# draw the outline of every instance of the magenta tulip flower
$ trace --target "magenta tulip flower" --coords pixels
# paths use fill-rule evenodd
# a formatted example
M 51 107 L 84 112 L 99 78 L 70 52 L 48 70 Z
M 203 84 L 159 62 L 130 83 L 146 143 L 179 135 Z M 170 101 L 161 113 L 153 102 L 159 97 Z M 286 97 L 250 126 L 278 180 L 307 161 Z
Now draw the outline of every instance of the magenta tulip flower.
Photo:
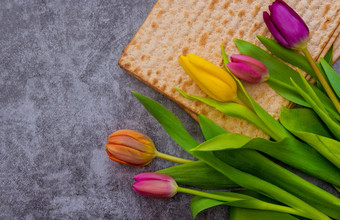
M 259 83 L 264 81 L 268 79 L 268 70 L 266 66 L 261 62 L 249 56 L 245 55 L 237 54 L 235 54 L 230 57 L 231 62 L 227 64 L 228 69 L 238 78 L 252 84 Z
M 289 48 L 296 49 L 300 50 L 305 48 L 309 37 L 309 30 L 307 26 L 300 16 L 290 7 L 282 0 L 276 0 L 273 4 L 268 7 L 271 13 L 270 15 L 265 11 L 263 14 L 263 18 L 269 30 L 277 41 L 283 46 Z
M 157 173 L 143 173 L 134 177 L 135 182 L 133 186 L 133 190 L 142 195 L 148 197 L 160 199 L 165 199 L 173 197 L 177 192 L 178 185 L 177 184 L 173 178 L 165 174 Z

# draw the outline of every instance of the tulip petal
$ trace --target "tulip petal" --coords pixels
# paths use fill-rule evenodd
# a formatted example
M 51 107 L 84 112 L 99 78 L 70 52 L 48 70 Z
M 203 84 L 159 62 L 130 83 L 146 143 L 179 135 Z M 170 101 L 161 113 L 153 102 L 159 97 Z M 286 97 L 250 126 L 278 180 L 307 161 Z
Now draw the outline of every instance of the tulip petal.
M 224 74 L 229 75 L 225 71 L 220 68 L 216 67 L 222 70 L 216 70 L 219 71 L 223 71 L 223 76 L 222 79 L 218 78 L 222 76 L 222 73 L 213 73 L 210 71 L 215 71 L 215 67 L 213 67 L 208 72 L 203 69 L 198 67 L 196 62 L 200 63 L 201 66 L 201 60 L 190 61 L 188 57 L 181 56 L 179 58 L 179 62 L 185 71 L 195 83 L 199 86 L 202 91 L 212 98 L 216 100 L 221 102 L 230 101 L 235 99 L 237 94 L 236 93 L 237 89 L 235 81 L 231 78 L 232 81 L 230 83 L 226 83 L 227 80 L 223 79 L 225 76 Z M 208 62 L 209 64 L 215 66 L 207 61 L 203 62 L 205 63 Z M 204 60 L 203 58 L 200 59 Z
M 142 173 L 135 176 L 134 179 L 136 181 L 133 186 L 133 190 L 142 195 L 148 197 L 163 199 L 170 198 L 176 194 L 177 190 L 177 184 L 173 178 L 165 174 L 159 173 L 152 173 L 148 172 L 146 173 Z
M 153 143 L 154 142 L 148 143 L 143 143 L 139 140 L 137 140 L 131 137 L 127 136 L 112 136 L 106 141 L 110 144 L 119 145 L 123 145 L 127 147 L 128 148 L 132 148 L 141 151 L 141 152 L 150 153 L 150 154 L 155 152 L 155 147 Z
M 239 54 L 235 54 L 231 56 L 230 57 L 230 61 L 234 63 L 242 63 L 248 66 L 256 72 L 262 75 L 264 75 L 268 74 L 268 70 L 266 66 L 263 63 L 256 59 L 247 55 Z
M 232 62 L 227 64 L 228 69 L 238 78 L 245 81 L 249 83 L 257 83 L 261 82 L 262 78 L 262 75 L 256 72 L 251 68 L 245 64 L 241 63 L 234 63 Z
M 272 22 L 273 23 L 274 23 L 276 27 L 281 34 L 288 43 L 290 47 L 294 47 L 308 39 L 309 31 L 305 23 L 301 23 L 301 18 L 298 19 L 296 16 L 297 14 L 296 13 L 292 14 L 291 13 L 293 10 L 286 4 L 282 4 L 282 1 L 275 1 L 270 8 L 271 13 L 270 18 Z
M 121 160 L 117 158 L 112 154 L 107 150 L 109 149 L 105 149 L 105 150 L 107 153 L 109 157 L 109 159 L 110 159 L 119 163 L 125 164 L 127 165 L 139 167 L 141 166 L 145 166 L 151 162 L 151 160 L 146 163 L 140 164 L 135 164 L 129 163 L 125 161 Z
M 265 23 L 269 30 L 277 41 L 282 45 L 286 47 L 290 47 L 289 43 L 288 43 L 277 28 L 271 20 L 270 16 L 265 10 L 263 13 L 263 18 Z M 272 6 L 268 7 L 271 8 L 271 7 Z
M 139 132 L 133 130 L 125 129 L 121 129 L 111 134 L 109 137 L 118 136 L 127 136 L 133 138 L 138 141 L 142 143 L 143 144 L 147 144 L 145 145 L 152 143 L 153 145 L 153 141 L 147 136 Z
M 165 199 L 170 198 L 176 194 L 176 190 L 173 190 L 174 186 L 170 183 L 165 181 L 155 180 L 141 180 L 143 181 L 138 181 L 132 186 L 133 190 L 142 195 L 148 197 L 160 199 Z
M 217 78 L 223 81 L 231 87 L 231 89 L 235 90 L 238 88 L 237 87 L 236 83 L 228 73 L 221 68 L 213 64 L 206 60 L 201 57 L 194 54 L 188 54 L 188 56 L 187 56 L 190 62 L 198 68 L 203 70 L 203 71 L 213 75 Z
M 170 181 L 174 181 L 174 180 L 171 176 L 164 174 L 160 173 L 146 172 L 147 173 L 142 173 L 135 176 L 133 179 L 137 181 L 146 180 L 155 180 Z
M 212 98 L 216 100 L 219 100 L 219 97 L 213 92 L 208 89 L 202 82 L 202 77 L 210 77 L 203 72 L 199 70 L 193 65 L 190 63 L 188 58 L 182 55 L 180 56 L 179 57 L 179 61 L 181 65 L 184 70 L 189 76 L 203 92 Z
M 290 13 L 290 14 L 300 21 L 300 23 L 302 23 L 308 31 L 309 29 L 308 27 L 302 18 L 286 3 L 282 0 L 277 0 L 277 2 L 285 6 L 286 8 Z
M 126 146 L 110 144 L 106 144 L 107 148 L 107 149 L 111 154 L 111 155 L 119 160 L 125 161 L 125 162 L 129 164 L 140 165 L 147 164 L 154 158 L 154 154 L 151 154 L 139 151 L 135 149 L 126 147 Z

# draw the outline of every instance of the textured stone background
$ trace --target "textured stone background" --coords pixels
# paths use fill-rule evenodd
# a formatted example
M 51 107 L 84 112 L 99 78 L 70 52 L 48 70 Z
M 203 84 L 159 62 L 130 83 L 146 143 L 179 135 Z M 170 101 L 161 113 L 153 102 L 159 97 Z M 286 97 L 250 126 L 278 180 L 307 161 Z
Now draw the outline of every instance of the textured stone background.
M 109 160 L 104 150 L 107 136 L 117 129 L 128 128 L 143 131 L 153 139 L 160 151 L 183 157 L 191 158 L 173 142 L 156 122 L 142 107 L 132 95 L 131 91 L 135 90 L 162 103 L 180 118 L 198 141 L 202 141 L 201 134 L 195 121 L 174 103 L 121 70 L 117 63 L 123 49 L 128 43 L 143 22 L 155 1 L 140 0 L 126 1 L 113 0 L 101 1 L 66 1 L 0 0 L 0 7 L 0 219 L 157 219 L 191 219 L 189 208 L 190 195 L 179 195 L 166 201 L 143 198 L 131 190 L 132 177 L 140 172 L 153 171 L 171 166 L 172 163 L 157 159 L 147 167 L 139 168 L 124 166 Z M 226 207 L 217 207 L 200 214 L 198 219 L 226 219 L 228 211 Z M 305 177 L 334 193 L 330 186 Z M 335 68 L 340 71 L 339 61 Z

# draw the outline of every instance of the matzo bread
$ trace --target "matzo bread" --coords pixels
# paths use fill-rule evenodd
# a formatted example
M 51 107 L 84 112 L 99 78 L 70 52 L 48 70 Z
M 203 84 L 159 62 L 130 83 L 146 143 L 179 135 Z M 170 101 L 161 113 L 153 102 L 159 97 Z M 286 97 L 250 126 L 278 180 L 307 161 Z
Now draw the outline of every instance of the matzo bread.
M 124 50 L 119 65 L 131 74 L 175 101 L 188 112 L 194 114 L 203 113 L 229 131 L 243 134 L 253 137 L 267 137 L 263 132 L 243 120 L 226 116 L 214 109 L 202 103 L 183 98 L 173 87 L 179 88 L 190 94 L 201 96 L 206 96 L 185 73 L 179 64 L 177 57 L 181 54 L 194 53 L 217 65 L 222 65 L 220 50 L 220 43 L 224 44 L 228 55 L 239 53 L 233 42 L 235 38 L 243 39 L 259 45 L 255 35 L 271 36 L 263 22 L 262 11 L 267 10 L 272 1 L 264 0 L 234 0 L 220 1 L 214 0 L 210 1 L 192 0 L 160 0 L 155 5 L 142 26 L 130 43 Z M 338 0 L 325 1 L 307 0 L 297 1 L 290 0 L 285 1 L 294 8 L 302 17 L 310 28 L 312 37 L 309 44 L 309 49 L 315 59 L 319 56 L 333 34 L 340 21 L 339 4 Z M 274 117 L 278 118 L 281 108 L 290 103 L 274 92 L 267 83 L 255 85 L 245 84 L 246 89 L 257 102 Z
M 333 51 L 333 62 L 335 62 L 339 57 L 339 53 L 336 47 L 340 45 L 336 45 L 340 43 L 340 42 L 337 43 L 339 37 L 340 31 L 340 25 L 338 25 L 338 26 L 329 40 L 326 46 L 323 50 L 320 56 L 320 57 L 324 57 L 332 45 L 334 44 Z
M 340 37 L 338 36 L 339 37 L 335 40 L 334 45 L 333 61 L 334 64 L 339 58 L 340 56 Z

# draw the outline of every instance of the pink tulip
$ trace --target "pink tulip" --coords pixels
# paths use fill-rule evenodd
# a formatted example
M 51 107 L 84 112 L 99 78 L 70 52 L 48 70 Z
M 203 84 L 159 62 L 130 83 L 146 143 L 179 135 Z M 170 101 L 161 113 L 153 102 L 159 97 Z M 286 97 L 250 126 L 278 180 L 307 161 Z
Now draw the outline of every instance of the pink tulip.
M 238 78 L 252 84 L 259 83 L 264 81 L 268 79 L 268 70 L 266 66 L 261 62 L 249 56 L 245 55 L 237 54 L 235 54 L 230 57 L 231 62 L 227 64 L 228 69 Z
M 177 192 L 177 184 L 173 178 L 165 174 L 157 173 L 142 173 L 134 177 L 135 182 L 133 186 L 133 190 L 142 195 L 146 197 L 148 197 L 160 199 L 165 199 L 173 197 Z

